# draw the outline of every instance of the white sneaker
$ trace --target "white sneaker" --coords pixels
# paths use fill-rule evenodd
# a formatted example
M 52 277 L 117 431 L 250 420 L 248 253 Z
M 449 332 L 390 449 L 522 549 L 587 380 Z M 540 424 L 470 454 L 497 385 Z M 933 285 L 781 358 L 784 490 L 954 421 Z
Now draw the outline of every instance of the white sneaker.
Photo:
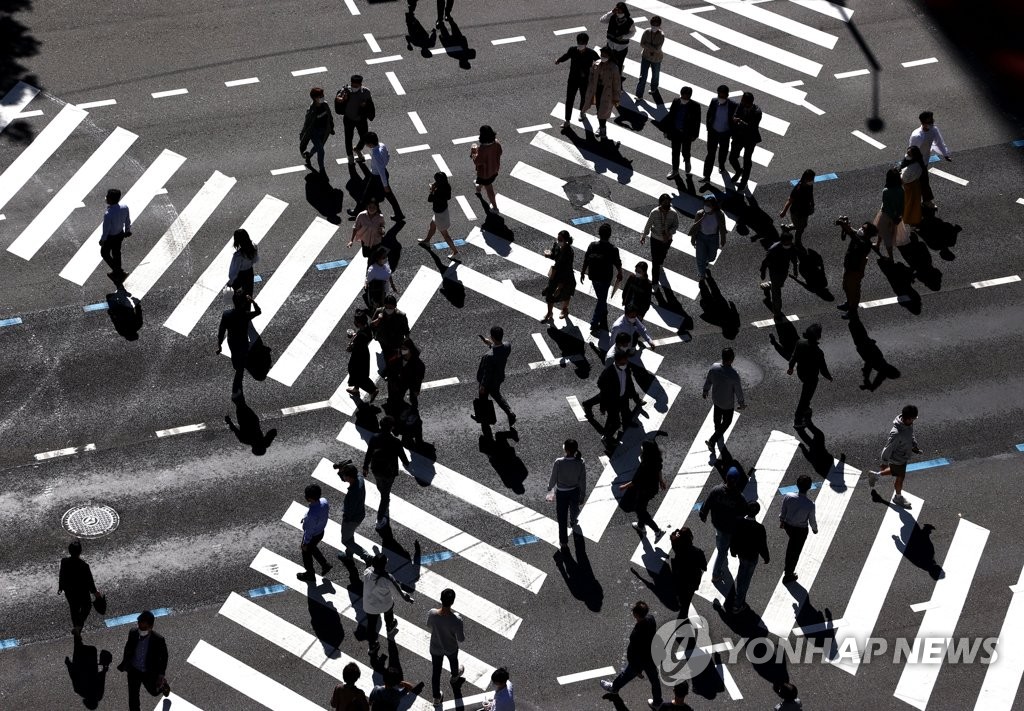
M 646 536 L 646 529 L 637 522 L 632 522 L 630 526 L 642 536 Z
M 901 495 L 895 495 L 893 498 L 893 503 L 903 508 L 908 509 L 912 508 L 911 504 Z
M 609 693 L 615 693 L 613 690 L 613 683 L 608 680 L 601 680 L 600 685 L 602 689 Z
M 867 474 L 868 481 L 870 488 L 874 489 L 877 483 L 879 475 L 879 472 L 873 470 L 869 470 Z

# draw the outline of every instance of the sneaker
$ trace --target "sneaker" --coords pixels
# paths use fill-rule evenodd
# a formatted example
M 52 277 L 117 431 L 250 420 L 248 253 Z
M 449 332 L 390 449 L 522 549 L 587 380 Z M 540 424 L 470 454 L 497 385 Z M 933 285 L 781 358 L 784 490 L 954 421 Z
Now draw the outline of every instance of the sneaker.
M 717 461 L 717 457 L 715 453 L 711 452 L 709 456 L 709 466 L 713 466 L 715 465 Z
M 387 626 L 387 631 L 389 636 L 392 636 L 398 632 L 399 628 L 397 621 L 394 624 Z
M 870 488 L 874 489 L 877 483 L 879 475 L 879 471 L 870 470 L 867 475 L 868 481 Z
M 909 509 L 912 508 L 911 504 L 901 495 L 895 495 L 893 498 L 893 503 L 905 509 Z
M 350 217 L 356 217 L 359 213 L 358 211 L 353 208 L 350 208 L 346 210 L 346 212 Z
M 744 603 L 737 606 L 733 606 L 730 610 L 731 614 L 737 615 L 749 610 L 749 606 Z
M 464 674 L 465 666 L 460 664 L 457 675 L 453 675 L 450 682 L 453 687 L 461 686 L 465 681 Z
M 365 163 L 365 155 L 362 153 L 358 153 L 355 158 L 356 162 L 361 163 Z
M 417 684 L 411 689 L 409 689 L 407 693 L 417 696 L 422 692 L 425 687 L 425 683 L 421 681 Z
M 672 171 L 668 173 L 665 177 L 667 179 L 674 179 L 679 177 L 679 173 L 678 170 L 672 170 Z
M 657 542 L 662 538 L 663 538 L 665 534 L 664 530 L 659 529 L 655 534 L 654 539 L 655 542 Z
M 440 694 L 434 697 L 433 698 L 433 702 L 435 706 L 440 706 L 443 702 L 443 692 L 440 693 Z
M 715 452 L 715 447 L 713 441 L 710 439 L 705 441 L 705 443 L 711 453 L 714 454 Z
M 315 582 L 315 575 L 307 572 L 297 573 L 296 578 L 299 580 L 305 582 Z
M 642 526 L 637 522 L 631 522 L 631 526 L 639 535 L 644 536 L 646 535 L 646 530 L 644 526 Z
M 321 573 L 322 577 L 326 577 L 333 567 L 333 565 L 331 564 L 326 564 L 323 568 Z
M 619 696 L 618 692 L 615 691 L 612 682 L 608 680 L 601 680 L 600 683 L 601 688 L 610 696 L 614 698 L 618 698 Z
M 844 303 L 837 306 L 836 308 L 841 311 L 848 311 L 849 307 L 847 303 L 844 302 Z

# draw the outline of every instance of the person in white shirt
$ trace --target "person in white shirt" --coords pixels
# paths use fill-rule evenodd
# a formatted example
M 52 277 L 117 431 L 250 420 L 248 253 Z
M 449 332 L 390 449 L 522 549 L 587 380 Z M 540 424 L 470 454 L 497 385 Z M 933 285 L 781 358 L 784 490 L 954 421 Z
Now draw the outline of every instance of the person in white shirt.
M 245 229 L 236 229 L 233 236 L 233 244 L 235 251 L 230 262 L 227 286 L 233 289 L 239 289 L 250 298 L 254 292 L 254 265 L 259 262 L 258 249 Z
M 120 204 L 122 192 L 117 189 L 108 189 L 106 197 L 107 208 L 104 213 L 100 241 L 102 258 L 112 269 L 107 275 L 117 283 L 122 283 L 128 274 L 122 270 L 121 256 L 121 245 L 124 238 L 131 236 L 131 225 L 130 214 L 128 206 Z
M 647 330 L 643 322 L 639 317 L 638 311 L 635 305 L 631 304 L 626 306 L 625 313 L 614 322 L 610 334 L 610 342 L 614 345 L 619 334 L 626 333 L 630 335 L 634 343 L 642 338 L 651 349 L 655 349 L 656 347 Z M 614 354 L 608 353 L 609 357 Z
M 405 217 L 391 188 L 387 168 L 390 161 L 390 156 L 387 146 L 380 142 L 377 132 L 367 132 L 364 139 L 366 146 L 370 148 L 370 175 L 365 185 L 363 193 L 355 207 L 347 210 L 347 214 L 354 220 L 359 213 L 364 209 L 370 197 L 376 197 L 379 201 L 382 197 L 388 201 L 395 213 L 393 219 L 397 222 L 403 222 Z
M 934 196 L 930 187 L 927 170 L 928 163 L 932 152 L 939 154 L 947 161 L 951 162 L 952 158 L 939 129 L 935 126 L 933 112 L 924 110 L 919 116 L 921 125 L 911 133 L 908 146 L 918 146 L 925 164 L 925 170 L 921 179 L 921 189 L 924 206 L 934 208 Z
M 388 262 L 388 249 L 380 246 L 374 254 L 374 259 L 367 270 L 365 285 L 366 298 L 368 306 L 372 309 L 383 307 L 387 284 L 389 285 L 393 293 L 399 293 L 393 280 L 393 273 Z

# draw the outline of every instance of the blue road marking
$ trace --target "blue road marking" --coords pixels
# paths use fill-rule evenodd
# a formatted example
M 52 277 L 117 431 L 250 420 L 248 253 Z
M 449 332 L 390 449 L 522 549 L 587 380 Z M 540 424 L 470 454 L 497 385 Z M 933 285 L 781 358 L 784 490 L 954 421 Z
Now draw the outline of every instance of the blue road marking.
M 454 557 L 454 553 L 446 550 L 435 553 L 422 556 L 419 562 L 423 565 L 429 565 L 436 562 L 447 560 Z
M 835 173 L 828 173 L 824 174 L 820 174 L 815 176 L 814 182 L 816 183 L 823 182 L 831 180 L 837 180 L 839 176 Z M 791 186 L 796 186 L 800 182 L 799 179 L 794 179 L 790 181 Z
M 441 250 L 449 247 L 446 242 L 437 242 L 432 244 L 433 249 L 437 250 Z M 466 243 L 464 239 L 456 239 L 452 241 L 456 247 L 460 247 L 465 245 Z
M 938 162 L 943 159 L 938 155 L 935 154 L 931 154 L 928 163 L 932 163 Z
M 907 466 L 907 472 L 914 471 L 951 464 L 949 460 L 945 458 L 938 458 L 936 459 L 913 463 Z
M 0 650 L 4 650 L 14 648 L 20 646 L 20 641 L 14 638 L 10 638 L 8 639 L 0 640 Z
M 1024 147 L 1024 139 L 1020 139 L 1018 140 L 1014 140 L 1011 144 L 1015 147 Z
M 795 484 L 791 486 L 788 486 L 779 488 L 779 494 L 784 495 L 790 493 L 798 493 L 798 488 Z M 816 482 L 812 482 L 811 490 L 815 490 L 821 488 L 821 482 L 814 481 Z
M 90 312 L 97 311 L 106 310 L 110 307 L 107 302 L 101 302 L 97 303 L 84 306 L 83 309 L 86 312 Z
M 538 542 L 540 540 L 537 536 L 531 535 L 525 535 L 513 539 L 513 544 L 517 546 L 521 546 Z
M 273 585 L 252 589 L 247 592 L 248 597 L 255 598 L 276 594 L 283 592 L 288 589 L 285 585 L 277 584 Z
M 577 225 L 586 224 L 599 221 L 603 221 L 607 219 L 605 216 L 597 214 L 589 216 L 574 218 L 570 221 L 573 225 Z
M 10 326 L 15 325 L 19 325 L 23 323 L 22 318 L 18 317 L 11 318 L 0 320 L 0 327 Z
M 316 269 L 320 271 L 343 267 L 348 266 L 348 261 L 344 260 L 339 260 L 335 261 L 318 264 L 316 265 Z
M 106 619 L 105 624 L 108 628 L 128 624 L 134 623 L 138 620 L 139 613 L 135 613 L 112 618 Z M 160 617 L 172 614 L 171 608 L 158 608 L 151 611 L 154 617 Z
M 263 279 L 262 279 L 261 275 L 255 275 L 254 278 L 254 283 L 262 283 Z
M 1019 451 L 1024 452 L 1024 443 L 1022 443 L 1016 445 L 1016 449 Z

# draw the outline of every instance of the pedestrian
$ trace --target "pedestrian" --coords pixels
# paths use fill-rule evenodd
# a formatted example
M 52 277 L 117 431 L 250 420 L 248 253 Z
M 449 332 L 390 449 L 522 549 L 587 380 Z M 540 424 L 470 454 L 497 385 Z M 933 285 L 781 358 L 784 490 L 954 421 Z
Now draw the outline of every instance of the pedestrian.
M 382 198 L 386 199 L 392 207 L 394 213 L 393 218 L 396 222 L 402 222 L 406 219 L 392 190 L 389 177 L 388 168 L 390 161 L 390 154 L 386 145 L 381 143 L 376 132 L 368 131 L 365 136 L 365 145 L 370 148 L 370 175 L 364 187 L 363 192 L 355 207 L 347 210 L 347 214 L 353 219 L 361 212 L 371 197 L 377 198 L 378 202 Z
M 349 386 L 345 391 L 362 402 L 359 396 L 360 390 L 366 391 L 370 395 L 368 403 L 373 401 L 377 397 L 379 390 L 370 376 L 370 360 L 369 345 L 373 338 L 366 311 L 357 308 L 354 318 L 355 329 L 349 330 L 348 335 L 350 340 L 346 349 L 350 354 L 348 365 L 348 378 Z
M 641 537 L 646 537 L 646 527 L 650 526 L 654 533 L 654 542 L 659 541 L 665 533 L 654 520 L 648 509 L 651 501 L 659 491 L 666 491 L 668 487 L 663 474 L 663 457 L 660 449 L 654 440 L 642 441 L 639 464 L 631 480 L 620 485 L 620 491 L 630 490 L 634 495 L 634 506 L 638 521 L 631 524 Z
M 657 348 L 639 315 L 637 308 L 634 304 L 627 304 L 623 314 L 613 323 L 611 331 L 611 340 L 613 344 L 617 341 L 619 334 L 626 333 L 630 335 L 630 348 L 637 346 L 641 338 L 651 350 Z
M 308 511 L 302 520 L 302 528 L 303 534 L 301 546 L 302 561 L 305 569 L 303 573 L 299 573 L 295 576 L 300 580 L 306 582 L 314 582 L 316 577 L 313 563 L 314 559 L 321 567 L 321 575 L 326 576 L 333 566 L 326 559 L 318 547 L 323 538 L 328 520 L 329 506 L 327 499 L 323 497 L 321 487 L 317 484 L 311 484 L 306 486 L 304 493 L 305 500 L 308 506 Z
M 935 126 L 933 111 L 922 111 L 919 116 L 920 126 L 911 133 L 908 145 L 912 145 L 917 147 L 923 159 L 924 169 L 921 178 L 922 201 L 925 207 L 935 208 L 934 196 L 930 187 L 928 168 L 930 157 L 933 152 L 941 156 L 948 162 L 952 161 L 951 155 L 937 126 Z
M 385 528 L 389 522 L 391 490 L 399 473 L 399 460 L 407 468 L 412 466 L 399 439 L 393 434 L 394 418 L 390 416 L 383 416 L 379 422 L 380 431 L 372 436 L 368 443 L 363 463 L 363 477 L 372 472 L 380 496 L 375 527 L 379 531 Z
M 805 169 L 802 174 L 800 179 L 792 189 L 788 198 L 779 214 L 779 218 L 784 218 L 789 211 L 791 219 L 795 232 L 795 241 L 798 248 L 802 248 L 802 236 L 807 226 L 809 217 L 814 211 L 815 207 L 813 193 L 813 187 L 816 177 L 815 171 L 811 169 Z
M 372 197 L 367 200 L 363 211 L 359 212 L 355 219 L 350 240 L 346 247 L 351 247 L 355 241 L 360 242 L 362 256 L 367 259 L 368 264 L 372 262 L 373 255 L 381 245 L 385 231 L 385 220 L 380 211 L 378 200 Z
M 824 355 L 819 345 L 822 329 L 820 324 L 812 323 L 805 331 L 802 338 L 797 341 L 786 373 L 791 376 L 795 370 L 802 384 L 801 391 L 794 417 L 794 427 L 806 426 L 812 414 L 811 401 L 818 385 L 819 374 L 831 382 L 833 378 L 829 372 Z
M 707 558 L 702 550 L 693 545 L 693 534 L 689 527 L 684 526 L 672 532 L 670 536 L 671 547 L 670 568 L 679 608 L 679 618 L 688 622 L 692 600 L 695 593 L 699 588 L 702 577 L 707 568 Z
M 123 652 L 123 657 L 117 669 L 127 674 L 128 696 L 128 711 L 141 711 L 140 688 L 145 687 L 148 693 L 154 697 L 162 694 L 166 697 L 170 695 L 171 689 L 165 675 L 168 662 L 168 650 L 164 637 L 153 630 L 155 618 L 152 612 L 145 610 L 137 617 L 137 627 L 130 630 Z
M 463 620 L 452 608 L 456 595 L 454 590 L 447 588 L 442 591 L 440 597 L 441 607 L 429 610 L 427 617 L 427 627 L 430 632 L 430 640 L 429 647 L 432 663 L 431 685 L 434 704 L 439 705 L 443 700 L 443 695 L 440 689 L 440 680 L 444 657 L 448 658 L 451 674 L 451 686 L 457 691 L 464 682 L 464 666 L 460 665 L 458 659 L 460 644 L 465 641 Z
M 495 131 L 488 125 L 482 125 L 479 132 L 478 141 L 473 143 L 470 150 L 470 156 L 475 166 L 476 174 L 475 180 L 477 197 L 480 198 L 481 188 L 486 192 L 489 202 L 490 211 L 498 211 L 495 192 L 493 184 L 499 174 L 502 151 L 501 144 L 497 140 Z
M 663 20 L 658 16 L 652 16 L 650 20 L 650 28 L 643 32 L 640 43 L 642 48 L 639 79 L 635 93 L 637 101 L 642 99 L 649 71 L 651 75 L 651 83 L 650 94 L 657 99 L 659 95 L 659 82 L 661 65 L 664 55 L 662 49 L 665 39 L 665 35 L 661 28 Z
M 369 711 L 369 706 L 366 694 L 355 685 L 362 674 L 356 662 L 350 662 L 343 667 L 342 674 L 343 684 L 337 684 L 330 699 L 330 707 L 336 711 Z
M 704 383 L 702 397 L 706 400 L 710 392 L 712 398 L 714 431 L 712 435 L 705 443 L 709 448 L 713 466 L 715 458 L 715 445 L 724 448 L 724 434 L 731 424 L 736 409 L 742 410 L 746 407 L 740 376 L 733 366 L 735 354 L 731 347 L 722 348 L 720 361 L 712 365 L 708 372 Z
M 435 25 L 435 29 L 443 29 L 443 21 L 452 22 L 451 12 L 454 4 L 454 0 L 436 0 L 437 18 Z
M 782 315 L 782 307 L 781 292 L 791 265 L 794 279 L 798 276 L 798 253 L 794 246 L 793 232 L 784 228 L 779 240 L 769 247 L 760 266 L 760 274 L 762 282 L 762 288 L 768 292 L 769 300 L 773 313 L 777 316 Z
M 850 241 L 844 256 L 842 285 L 846 300 L 843 304 L 838 305 L 837 309 L 844 312 L 841 317 L 847 320 L 851 319 L 855 320 L 859 319 L 859 307 L 861 295 L 861 286 L 868 258 L 872 250 L 873 241 L 878 233 L 877 227 L 872 222 L 866 222 L 857 230 L 852 229 L 848 219 L 837 222 L 843 232 L 841 236 L 844 241 L 848 235 Z
M 612 50 L 604 46 L 600 51 L 600 59 L 592 65 L 588 81 L 584 112 L 595 105 L 599 127 L 597 136 L 603 140 L 606 136 L 606 123 L 613 111 L 619 109 L 622 79 L 620 69 L 612 60 Z M 588 125 L 587 133 L 593 132 Z
M 397 590 L 402 599 L 409 603 L 414 603 L 413 597 L 403 589 L 397 580 L 387 569 L 388 560 L 386 554 L 379 552 L 368 561 L 368 566 L 363 576 L 363 586 L 362 601 L 370 658 L 378 659 L 380 650 L 378 629 L 381 615 L 383 615 L 388 638 L 393 638 L 399 629 L 394 613 L 393 591 Z
M 729 98 L 729 86 L 722 84 L 717 89 L 717 97 L 710 102 L 706 112 L 705 122 L 707 131 L 707 155 L 703 168 L 703 181 L 700 189 L 705 189 L 710 185 L 710 181 L 717 154 L 717 162 L 721 173 L 725 173 L 725 164 L 729 149 L 730 138 L 733 125 L 733 120 L 737 107 L 736 102 Z
M 774 690 L 782 701 L 774 707 L 774 711 L 800 711 L 803 707 L 798 695 L 798 691 L 796 686 L 790 682 L 782 682 L 774 685 Z
M 493 672 L 491 676 L 491 682 L 495 689 L 494 697 L 484 704 L 481 711 L 515 711 L 516 708 L 513 691 L 513 687 L 509 679 L 509 673 L 506 668 L 500 667 Z
M 679 159 L 681 155 L 684 160 L 684 168 L 687 175 L 691 173 L 691 149 L 693 141 L 699 137 L 701 120 L 700 109 L 697 103 L 691 100 L 692 94 L 692 88 L 687 85 L 681 88 L 679 97 L 672 101 L 664 123 L 665 128 L 671 143 L 671 161 L 672 169 L 670 173 L 666 175 L 666 179 L 679 179 Z
M 365 480 L 356 466 L 349 459 L 333 465 L 342 481 L 347 484 L 347 488 L 342 507 L 341 540 L 343 550 L 337 554 L 337 558 L 342 561 L 352 560 L 354 555 L 367 562 L 371 556 L 362 546 L 355 541 L 355 533 L 359 526 L 365 518 Z
M 817 535 L 818 531 L 815 515 L 815 504 L 807 495 L 812 485 L 811 476 L 801 474 L 796 481 L 797 492 L 784 494 L 779 517 L 781 526 L 787 534 L 788 540 L 785 556 L 783 583 L 788 584 L 796 581 L 798 577 L 795 570 L 809 530 Z
M 366 137 L 369 132 L 368 123 L 375 119 L 375 106 L 370 90 L 363 85 L 363 77 L 357 74 L 351 76 L 350 83 L 337 93 L 335 100 L 335 111 L 342 115 L 346 155 L 351 167 L 353 159 L 361 163 L 366 161 L 362 151 L 366 144 Z M 359 139 L 353 151 L 352 141 L 357 132 Z
M 411 338 L 406 337 L 400 349 L 400 365 L 393 392 L 391 380 L 388 384 L 389 390 L 389 405 L 396 410 L 404 410 L 404 404 L 406 393 L 409 397 L 409 402 L 413 410 L 418 411 L 419 396 L 425 376 L 425 365 L 421 358 L 421 351 Z
M 424 687 L 424 683 L 420 682 L 415 685 L 403 679 L 401 671 L 398 667 L 387 667 L 381 674 L 382 683 L 373 687 L 369 696 L 370 711 L 398 711 L 403 705 L 404 697 L 408 695 L 418 696 Z
M 717 556 L 712 571 L 712 582 L 719 586 L 732 581 L 728 565 L 729 546 L 738 521 L 743 515 L 746 508 L 746 502 L 743 496 L 743 476 L 736 466 L 728 468 L 724 482 L 712 488 L 699 510 L 699 517 L 702 522 L 706 522 L 709 515 L 716 534 L 716 546 Z
M 703 283 L 710 273 L 709 265 L 717 259 L 718 250 L 725 247 L 727 230 L 724 214 L 720 209 L 717 197 L 710 193 L 704 196 L 704 207 L 695 214 L 694 221 L 688 232 L 692 245 L 696 251 L 697 271 L 699 282 Z
M 635 266 L 634 271 L 626 280 L 622 290 L 622 303 L 624 307 L 631 304 L 636 308 L 638 319 L 643 320 L 652 303 L 653 286 L 648 276 L 648 266 L 646 262 L 638 261 Z
M 397 309 L 397 297 L 394 293 L 384 296 L 383 307 L 376 310 L 370 324 L 374 331 L 374 336 L 379 343 L 384 364 L 384 368 L 380 373 L 388 380 L 398 377 L 398 373 L 400 369 L 400 351 L 402 343 L 411 334 L 407 314 Z
M 886 258 L 891 261 L 893 257 L 893 251 L 899 226 L 902 222 L 905 203 L 905 195 L 900 170 L 894 167 L 887 170 L 885 180 L 885 186 L 882 192 L 882 202 L 881 207 L 875 218 L 874 223 L 878 231 L 877 250 L 881 252 L 880 246 L 884 246 L 886 251 Z
M 229 267 L 227 286 L 233 289 L 241 289 L 246 295 L 251 297 L 254 292 L 254 265 L 259 262 L 259 256 L 258 249 L 245 229 L 235 229 L 233 236 L 233 244 L 234 250 Z
M 909 509 L 912 505 L 902 496 L 903 484 L 911 454 L 920 454 L 921 451 L 916 440 L 913 427 L 918 415 L 918 408 L 913 405 L 906 405 L 895 419 L 881 454 L 882 466 L 881 471 L 868 471 L 869 486 L 874 489 L 879 476 L 894 476 L 894 493 L 893 502 L 903 508 Z
M 927 168 L 919 148 L 915 145 L 911 145 L 907 149 L 905 157 L 900 164 L 904 193 L 904 209 L 902 217 L 903 228 L 916 228 L 922 220 L 922 180 Z M 897 245 L 901 241 L 897 235 Z
M 74 540 L 68 546 L 69 556 L 61 558 L 58 581 L 58 594 L 64 594 L 69 606 L 73 626 L 72 633 L 75 637 L 79 637 L 92 608 L 92 597 L 103 598 L 102 594 L 96 588 L 89 564 L 81 558 L 82 544 L 80 540 Z
M 102 229 L 100 237 L 100 251 L 101 257 L 112 270 L 107 275 L 117 284 L 122 284 L 129 274 L 122 269 L 121 252 L 122 243 L 125 238 L 132 236 L 129 206 L 120 204 L 122 193 L 117 189 L 108 189 L 106 196 L 106 206 L 102 222 Z
M 745 517 L 738 520 L 730 544 L 730 553 L 739 559 L 739 565 L 736 577 L 732 613 L 739 614 L 749 609 L 745 599 L 758 562 L 759 556 L 767 566 L 770 560 L 770 554 L 768 549 L 766 529 L 756 518 L 760 510 L 760 504 L 756 501 L 749 501 L 747 505 Z
M 597 301 L 590 323 L 592 333 L 601 330 L 608 331 L 607 316 L 607 302 L 608 292 L 612 285 L 613 271 L 616 275 L 614 283 L 617 289 L 623 278 L 622 265 L 618 248 L 611 244 L 611 225 L 604 223 L 598 228 L 598 240 L 590 244 L 585 253 L 580 273 L 581 284 L 589 272 Z
M 319 87 L 313 87 L 310 91 L 311 104 L 306 112 L 304 122 L 300 134 L 300 152 L 304 158 L 306 167 L 312 169 L 311 159 L 313 154 L 316 154 L 321 176 L 325 176 L 325 145 L 329 136 L 335 133 L 333 115 L 324 100 L 324 90 Z M 312 152 L 306 149 L 312 143 Z
M 449 203 L 452 197 L 452 190 L 447 175 L 443 171 L 439 171 L 434 174 L 434 179 L 429 188 L 428 199 L 432 208 L 432 218 L 426 236 L 417 242 L 422 245 L 428 245 L 435 232 L 439 232 L 449 247 L 447 258 L 451 260 L 457 259 L 458 250 L 449 233 L 450 224 Z
M 226 336 L 232 363 L 235 373 L 232 384 L 232 401 L 243 398 L 242 382 L 250 346 L 249 334 L 252 320 L 262 314 L 261 309 L 251 296 L 246 295 L 241 289 L 236 289 L 232 294 L 233 307 L 222 314 L 218 329 L 217 341 L 218 345 L 217 353 L 222 353 L 222 344 Z
M 593 66 L 600 58 L 599 54 L 588 46 L 589 36 L 586 32 L 576 35 L 576 45 L 568 48 L 566 52 L 555 61 L 556 65 L 566 61 L 570 62 L 569 74 L 567 79 L 564 121 L 561 127 L 563 133 L 569 131 L 571 120 L 571 113 L 578 93 L 579 99 L 580 122 L 583 121 L 586 108 L 584 104 L 587 94 L 590 73 Z
M 651 211 L 641 234 L 641 244 L 645 244 L 648 234 L 651 238 L 651 260 L 652 270 L 651 279 L 656 294 L 660 293 L 661 285 L 662 267 L 667 257 L 674 235 L 678 231 L 679 221 L 679 214 L 672 208 L 671 197 L 667 194 L 660 194 L 658 201 L 658 206 Z
M 626 665 L 613 681 L 601 680 L 600 685 L 613 699 L 618 699 L 620 690 L 630 681 L 639 676 L 646 675 L 651 686 L 653 698 L 648 702 L 651 709 L 657 709 L 663 702 L 658 666 L 654 658 L 652 646 L 657 632 L 657 623 L 646 602 L 639 601 L 634 604 L 632 611 L 634 626 L 630 634 L 626 652 Z
M 626 428 L 632 424 L 632 409 L 629 404 L 630 400 L 639 405 L 641 400 L 635 386 L 629 362 L 631 351 L 622 350 L 615 353 L 613 362 L 605 367 L 598 379 L 597 384 L 599 392 L 596 398 L 600 406 L 600 411 L 607 414 L 601 441 L 607 451 L 612 451 L 618 442 L 618 431 L 620 427 Z M 593 418 L 592 404 L 595 398 L 584 401 L 583 406 L 589 420 Z
M 686 680 L 676 684 L 673 688 L 673 699 L 664 703 L 656 711 L 693 711 L 692 707 L 684 701 L 689 692 L 689 684 Z
M 577 441 L 573 439 L 566 439 L 563 445 L 563 456 L 553 462 L 546 501 L 555 501 L 559 540 L 562 548 L 568 548 L 568 537 L 567 528 L 571 527 L 574 533 L 579 533 L 578 517 L 580 509 L 584 505 L 586 490 L 586 467 L 581 455 Z
M 571 246 L 573 241 L 571 235 L 566 230 L 562 230 L 557 235 L 556 241 L 549 250 L 545 250 L 544 255 L 555 262 L 549 269 L 547 286 L 542 290 L 542 294 L 545 298 L 547 306 L 547 311 L 540 323 L 553 323 L 553 308 L 556 303 L 561 303 L 561 311 L 560 318 L 569 319 L 569 304 L 576 288 L 576 280 L 573 267 L 574 257 L 574 252 Z
M 620 81 L 620 87 L 623 79 L 624 63 L 633 33 L 634 22 L 630 15 L 629 8 L 625 2 L 617 2 L 612 10 L 604 14 L 600 19 L 601 24 L 608 24 L 606 36 L 607 45 L 604 49 L 609 49 L 609 57 L 617 69 Z M 621 89 L 616 89 L 616 97 Z
M 737 190 L 743 190 L 746 186 L 750 175 L 752 164 L 752 156 L 757 144 L 763 140 L 758 127 L 762 118 L 762 111 L 754 102 L 754 95 L 750 92 L 744 92 L 732 120 L 732 146 L 729 159 L 732 167 L 735 172 L 734 179 L 739 178 L 736 185 Z M 743 156 L 743 165 L 738 164 L 741 152 Z
M 397 294 L 399 291 L 394 282 L 392 269 L 388 260 L 389 249 L 381 246 L 376 248 L 366 272 L 364 287 L 365 291 L 365 300 L 368 307 L 372 309 L 378 309 L 383 306 L 389 285 L 392 293 Z
M 478 394 L 481 399 L 492 398 L 505 413 L 508 419 L 509 427 L 514 427 L 517 418 L 499 389 L 505 378 L 507 362 L 511 351 L 511 344 L 503 341 L 504 331 L 501 326 L 495 325 L 490 328 L 490 337 L 478 336 L 489 349 L 487 353 L 482 356 L 477 370 Z

